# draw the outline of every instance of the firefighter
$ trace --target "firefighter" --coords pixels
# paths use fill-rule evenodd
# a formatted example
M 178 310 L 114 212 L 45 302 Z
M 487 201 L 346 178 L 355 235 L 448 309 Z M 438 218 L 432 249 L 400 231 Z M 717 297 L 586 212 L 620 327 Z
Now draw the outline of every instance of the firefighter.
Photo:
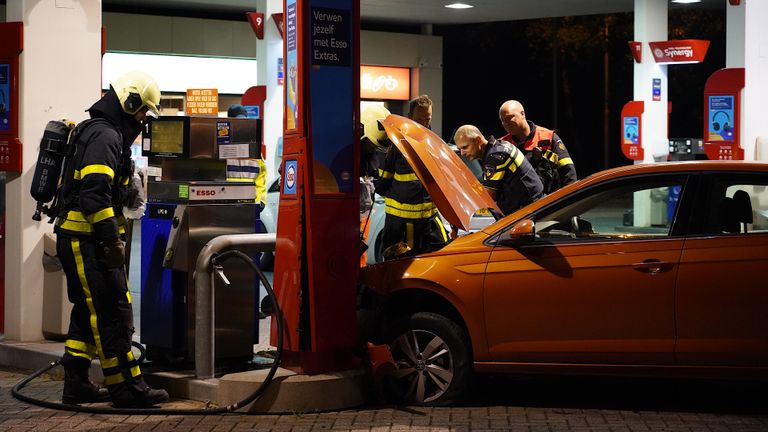
M 448 234 L 439 216 L 437 207 L 433 202 L 427 191 L 405 158 L 393 144 L 388 148 L 379 171 L 379 177 L 376 183 L 376 192 L 385 198 L 385 218 L 382 243 L 385 252 L 389 247 L 405 243 L 412 254 L 444 247 L 448 240 Z M 423 126 L 429 128 L 431 119 L 432 104 L 428 97 L 422 96 L 410 102 L 409 118 L 416 120 Z
M 530 163 L 524 156 L 522 151 L 509 142 L 502 140 L 497 140 L 492 136 L 487 139 L 481 133 L 478 128 L 472 125 L 463 125 L 455 132 L 454 141 L 462 155 L 471 160 L 482 159 L 483 175 L 482 184 L 490 194 L 504 214 L 509 214 L 543 196 L 543 185 Z
M 515 100 L 508 100 L 501 105 L 499 112 L 499 118 L 507 134 L 500 139 L 515 144 L 525 155 L 540 178 L 544 187 L 544 193 L 549 194 L 560 188 L 577 180 L 577 175 L 574 163 L 560 137 L 552 130 L 537 125 L 526 119 L 524 108 L 521 103 Z
M 155 405 L 168 399 L 167 391 L 150 388 L 143 379 L 140 368 L 131 350 L 131 341 L 134 330 L 131 300 L 125 269 L 125 219 L 122 214 L 123 205 L 131 196 L 132 163 L 130 147 L 140 132 L 148 116 L 157 117 L 159 112 L 160 89 L 148 74 L 136 71 L 121 76 L 100 99 L 88 109 L 92 122 L 78 134 L 76 151 L 63 174 L 61 204 L 55 224 L 57 236 L 57 250 L 66 276 L 68 296 L 73 305 L 62 364 L 66 373 L 62 400 L 66 405 L 111 400 L 115 407 L 145 407 Z M 97 355 L 99 359 L 108 391 L 95 386 L 88 377 L 91 360 Z

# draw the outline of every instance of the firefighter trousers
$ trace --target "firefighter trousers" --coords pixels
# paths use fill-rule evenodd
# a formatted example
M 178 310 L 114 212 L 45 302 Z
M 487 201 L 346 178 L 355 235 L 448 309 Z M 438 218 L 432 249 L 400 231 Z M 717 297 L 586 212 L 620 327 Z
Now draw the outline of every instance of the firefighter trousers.
M 140 379 L 141 372 L 131 350 L 132 335 L 134 331 L 132 306 L 125 268 L 108 268 L 102 261 L 103 253 L 97 242 L 90 238 L 66 236 L 59 233 L 57 237 L 57 253 L 66 276 L 68 298 L 73 305 L 65 348 L 65 355 L 88 359 L 99 358 L 105 379 L 105 385 L 112 386 L 128 381 L 133 382 Z
M 447 233 L 442 223 L 437 215 L 424 219 L 410 219 L 402 218 L 386 213 L 383 231 L 383 250 L 399 242 L 405 242 L 411 249 L 411 254 L 438 249 L 444 246 L 448 241 Z

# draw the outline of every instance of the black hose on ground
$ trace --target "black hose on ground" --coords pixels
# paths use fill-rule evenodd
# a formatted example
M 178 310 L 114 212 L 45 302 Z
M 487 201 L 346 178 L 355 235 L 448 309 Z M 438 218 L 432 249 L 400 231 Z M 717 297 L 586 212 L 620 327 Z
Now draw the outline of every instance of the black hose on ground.
M 52 409 L 97 414 L 130 414 L 153 415 L 210 415 L 231 413 L 253 402 L 263 395 L 273 378 L 279 366 L 282 354 L 284 333 L 284 323 L 282 313 L 277 302 L 276 296 L 269 282 L 261 270 L 248 255 L 238 250 L 229 250 L 214 256 L 211 260 L 212 265 L 222 262 L 233 256 L 239 258 L 250 266 L 259 277 L 266 290 L 272 306 L 272 310 L 278 327 L 277 331 L 278 337 L 275 358 L 271 367 L 265 379 L 257 389 L 245 399 L 225 407 L 196 409 L 130 408 L 120 408 L 76 405 L 71 405 L 37 399 L 21 394 L 20 390 L 37 377 L 59 365 L 61 360 L 55 361 L 33 373 L 16 384 L 11 391 L 12 396 L 19 400 L 30 404 Z

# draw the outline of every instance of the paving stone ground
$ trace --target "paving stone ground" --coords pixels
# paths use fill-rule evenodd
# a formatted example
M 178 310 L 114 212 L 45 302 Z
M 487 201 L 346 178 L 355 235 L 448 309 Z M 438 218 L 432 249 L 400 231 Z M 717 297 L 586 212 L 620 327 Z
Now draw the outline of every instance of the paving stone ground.
M 760 383 L 737 383 L 570 378 L 498 378 L 482 379 L 469 401 L 463 406 L 442 408 L 369 406 L 345 411 L 318 413 L 297 413 L 289 415 L 156 416 L 136 415 L 96 415 L 53 410 L 29 405 L 13 398 L 9 390 L 29 372 L 0 367 L 0 431 L 257 431 L 295 432 L 346 431 L 394 432 L 401 431 L 496 431 L 557 432 L 561 431 L 632 432 L 660 431 L 671 432 L 695 431 L 722 432 L 734 431 L 757 432 L 768 431 L 768 385 Z M 22 393 L 37 398 L 58 402 L 62 381 L 44 375 L 28 385 Z M 195 401 L 173 401 L 165 407 L 184 408 L 201 406 Z

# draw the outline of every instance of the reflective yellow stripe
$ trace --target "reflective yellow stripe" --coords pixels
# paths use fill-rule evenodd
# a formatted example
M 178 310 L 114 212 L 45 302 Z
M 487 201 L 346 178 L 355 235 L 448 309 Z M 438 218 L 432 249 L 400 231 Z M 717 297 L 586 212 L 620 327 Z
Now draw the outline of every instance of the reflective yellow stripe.
M 131 179 L 130 177 L 124 177 L 121 183 L 124 186 L 129 184 Z
M 496 166 L 496 170 L 499 171 L 503 170 L 506 166 L 510 164 L 510 163 L 513 159 L 512 157 L 508 157 L 505 162 L 500 165 Z
M 85 274 L 84 263 L 80 248 L 79 240 L 73 238 L 72 243 L 72 251 L 76 262 L 77 272 L 83 290 L 86 298 L 86 302 L 90 316 L 90 323 L 93 334 L 96 348 L 101 358 L 104 354 L 101 342 L 100 334 L 98 328 L 97 317 L 87 279 Z
M 405 174 L 399 174 L 395 173 L 394 176 L 394 180 L 402 182 L 419 181 L 419 179 L 415 173 Z
M 65 219 L 57 219 L 56 225 L 69 231 L 85 233 L 90 233 L 94 231 L 91 224 L 82 212 L 72 210 L 68 212 Z M 124 217 L 121 214 L 118 218 L 118 230 L 120 234 L 124 234 L 126 221 Z M 112 216 L 114 216 L 114 209 L 105 209 L 95 214 L 112 211 Z M 94 223 L 104 219 L 100 219 L 93 222 Z
M 448 237 L 447 233 L 443 224 L 439 219 L 440 218 L 435 218 L 434 220 L 437 225 L 442 237 L 443 241 L 446 242 L 448 241 Z
M 235 177 L 227 177 L 226 181 L 227 180 L 229 182 L 254 182 L 254 180 L 255 178 Z
M 107 386 L 112 385 L 118 384 L 125 381 L 125 379 L 121 373 L 105 376 L 105 378 L 104 382 Z
M 378 169 L 379 177 L 385 179 L 389 179 L 393 178 L 394 174 L 392 172 L 386 171 L 382 169 Z
M 385 213 L 408 219 L 423 219 L 428 218 L 437 214 L 437 206 L 432 202 L 416 204 L 404 204 L 390 198 L 385 198 Z
M 69 339 L 65 340 L 65 347 L 77 350 L 82 352 L 91 354 L 96 355 L 97 351 L 96 352 L 96 347 L 90 344 L 80 341 Z
M 80 170 L 76 170 L 74 174 L 74 180 L 80 180 L 88 175 L 93 174 L 102 174 L 107 175 L 110 179 L 114 179 L 114 173 L 113 169 L 108 166 L 104 165 L 88 165 Z
M 88 221 L 92 224 L 97 223 L 101 221 L 115 216 L 113 207 L 107 207 L 92 214 L 87 216 Z
M 80 357 L 86 359 L 90 361 L 95 357 L 92 355 L 75 351 L 64 350 L 68 353 L 68 354 L 76 357 Z
M 516 153 L 514 157 L 510 159 L 514 159 L 514 163 L 510 164 L 509 170 L 514 173 L 517 169 L 517 168 L 521 166 L 523 162 L 524 156 L 523 152 L 516 149 Z
M 564 159 L 560 159 L 557 164 L 558 168 L 567 165 L 572 165 L 573 163 L 573 162 L 571 158 L 562 158 Z
M 503 171 L 496 171 L 494 175 L 488 180 L 492 181 L 498 181 L 502 179 L 505 173 L 505 171 L 501 170 Z
M 119 359 L 116 357 L 111 357 L 113 358 L 105 359 L 101 360 L 101 367 L 104 369 L 117 367 L 119 364 Z
M 138 366 L 139 365 L 135 366 L 130 369 L 131 375 L 134 378 L 140 375 L 141 375 L 140 367 Z
M 413 250 L 414 246 L 414 227 L 412 223 L 407 223 L 406 226 L 406 242 Z

